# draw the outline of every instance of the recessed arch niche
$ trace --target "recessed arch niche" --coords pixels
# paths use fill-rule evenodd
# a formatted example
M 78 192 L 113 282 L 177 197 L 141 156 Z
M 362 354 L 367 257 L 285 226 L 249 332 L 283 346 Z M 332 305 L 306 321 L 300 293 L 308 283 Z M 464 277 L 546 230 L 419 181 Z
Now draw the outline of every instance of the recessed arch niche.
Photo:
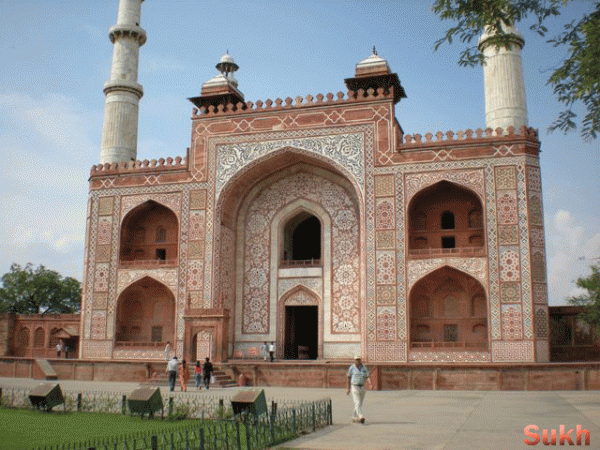
M 409 254 L 413 256 L 421 256 L 445 254 L 482 254 L 485 250 L 485 239 L 482 202 L 477 194 L 469 189 L 448 181 L 442 180 L 418 192 L 412 199 L 408 208 L 408 224 Z
M 117 304 L 116 329 L 115 341 L 117 346 L 128 347 L 163 347 L 167 341 L 175 343 L 175 297 L 168 287 L 152 278 L 145 277 L 125 288 L 119 296 Z
M 174 212 L 168 208 L 154 201 L 149 200 L 136 207 L 127 214 L 121 223 L 119 260 L 121 265 L 127 266 L 145 264 L 176 264 L 178 255 L 178 239 L 179 233 L 178 220 Z
M 479 281 L 465 273 L 450 267 L 445 266 L 425 276 L 416 283 L 410 292 L 409 303 L 410 331 L 411 349 L 429 349 L 441 351 L 452 350 L 483 350 L 488 348 L 488 312 L 487 299 L 484 288 Z

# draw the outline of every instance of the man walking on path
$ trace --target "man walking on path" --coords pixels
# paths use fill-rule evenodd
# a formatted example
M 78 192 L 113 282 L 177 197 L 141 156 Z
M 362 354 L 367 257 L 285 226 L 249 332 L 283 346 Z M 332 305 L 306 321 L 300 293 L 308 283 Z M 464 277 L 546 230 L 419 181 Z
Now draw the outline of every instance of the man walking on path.
M 362 409 L 363 404 L 366 391 L 365 388 L 365 382 L 367 382 L 369 389 L 372 389 L 372 384 L 369 377 L 370 375 L 367 368 L 362 363 L 361 356 L 355 356 L 355 362 L 349 367 L 347 375 L 347 387 L 346 392 L 347 396 L 351 391 L 354 404 L 353 421 L 355 423 L 360 423 L 364 424 L 365 420 Z
M 206 357 L 202 368 L 203 372 L 204 383 L 207 390 L 209 389 L 209 386 L 213 369 L 212 363 L 210 361 L 209 357 Z
M 177 378 L 177 371 L 179 362 L 178 361 L 176 356 L 172 356 L 174 357 L 167 363 L 166 373 L 168 376 L 168 380 L 170 391 L 174 391 L 175 385 Z

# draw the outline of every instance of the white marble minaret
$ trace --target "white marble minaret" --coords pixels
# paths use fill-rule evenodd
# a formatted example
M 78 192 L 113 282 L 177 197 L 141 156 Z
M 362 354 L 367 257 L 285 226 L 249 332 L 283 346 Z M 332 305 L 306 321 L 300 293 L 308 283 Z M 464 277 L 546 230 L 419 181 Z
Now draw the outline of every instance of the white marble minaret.
M 509 126 L 514 126 L 517 131 L 524 125 L 528 125 L 526 100 L 522 68 L 521 50 L 524 45 L 524 40 L 520 32 L 512 26 L 504 26 L 504 30 L 511 35 L 511 41 L 512 45 L 510 50 L 503 47 L 498 48 L 489 41 L 490 33 L 486 31 L 479 40 L 478 47 L 485 57 L 485 63 L 483 67 L 484 78 L 486 127 L 494 129 L 501 127 L 506 131 Z
M 142 0 L 120 0 L 118 12 L 117 24 L 109 29 L 109 37 L 114 46 L 110 78 L 104 85 L 105 101 L 105 110 L 100 159 L 100 163 L 109 163 L 136 160 L 137 153 L 138 103 L 143 94 L 143 87 L 137 82 L 139 54 L 139 47 L 146 42 L 146 32 L 139 26 Z

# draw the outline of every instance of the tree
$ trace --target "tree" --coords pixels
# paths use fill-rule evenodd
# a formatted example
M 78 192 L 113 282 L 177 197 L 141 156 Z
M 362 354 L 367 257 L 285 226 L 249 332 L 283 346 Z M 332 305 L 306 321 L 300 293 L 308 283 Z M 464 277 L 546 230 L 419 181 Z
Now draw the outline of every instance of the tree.
M 76 279 L 69 277 L 63 278 L 58 272 L 46 269 L 42 264 L 34 270 L 32 263 L 28 263 L 25 267 L 12 263 L 10 270 L 1 277 L 2 286 L 0 288 L 0 313 L 38 314 L 39 313 L 48 314 L 69 313 L 78 312 L 80 308 L 81 296 L 81 283 Z
M 582 295 L 570 297 L 568 300 L 571 305 L 580 306 L 584 308 L 581 319 L 592 326 L 598 336 L 600 336 L 600 264 L 591 266 L 592 273 L 585 278 L 581 277 L 576 281 L 576 285 L 585 291 Z
M 559 67 L 553 72 L 548 81 L 553 87 L 558 100 L 567 107 L 550 126 L 548 131 L 560 130 L 565 133 L 577 129 L 576 120 L 577 114 L 572 111 L 575 105 L 581 103 L 587 111 L 581 123 L 581 136 L 587 140 L 595 139 L 600 131 L 600 41 L 600 1 L 589 2 L 595 9 L 578 20 L 565 25 L 563 32 L 546 42 L 555 47 L 564 45 L 568 46 L 568 55 Z M 503 29 L 502 24 L 514 24 L 530 15 L 536 16 L 536 21 L 530 28 L 544 37 L 548 31 L 543 22 L 549 17 L 560 15 L 561 8 L 573 0 L 434 0 L 433 11 L 443 20 L 457 20 L 457 25 L 448 29 L 444 37 L 438 40 L 435 45 L 436 50 L 445 42 L 452 43 L 454 37 L 459 37 L 462 42 L 470 43 L 487 29 L 491 31 L 491 43 L 497 47 L 511 48 L 513 44 L 509 36 Z M 484 63 L 483 55 L 478 51 L 476 44 L 468 47 L 460 54 L 459 65 L 473 67 Z

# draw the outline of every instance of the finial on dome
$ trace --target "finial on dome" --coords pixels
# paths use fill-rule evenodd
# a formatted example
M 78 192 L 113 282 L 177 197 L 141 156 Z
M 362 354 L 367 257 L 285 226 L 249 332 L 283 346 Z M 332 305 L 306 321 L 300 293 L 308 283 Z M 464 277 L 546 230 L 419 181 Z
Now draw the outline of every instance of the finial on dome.
M 372 49 L 372 54 L 358 63 L 356 69 L 355 76 L 369 76 L 374 75 L 387 74 L 392 73 L 386 60 L 380 57 L 377 52 L 375 44 Z
M 227 50 L 225 54 L 223 54 L 219 62 L 215 67 L 224 75 L 226 76 L 238 70 L 239 66 L 235 62 Z

